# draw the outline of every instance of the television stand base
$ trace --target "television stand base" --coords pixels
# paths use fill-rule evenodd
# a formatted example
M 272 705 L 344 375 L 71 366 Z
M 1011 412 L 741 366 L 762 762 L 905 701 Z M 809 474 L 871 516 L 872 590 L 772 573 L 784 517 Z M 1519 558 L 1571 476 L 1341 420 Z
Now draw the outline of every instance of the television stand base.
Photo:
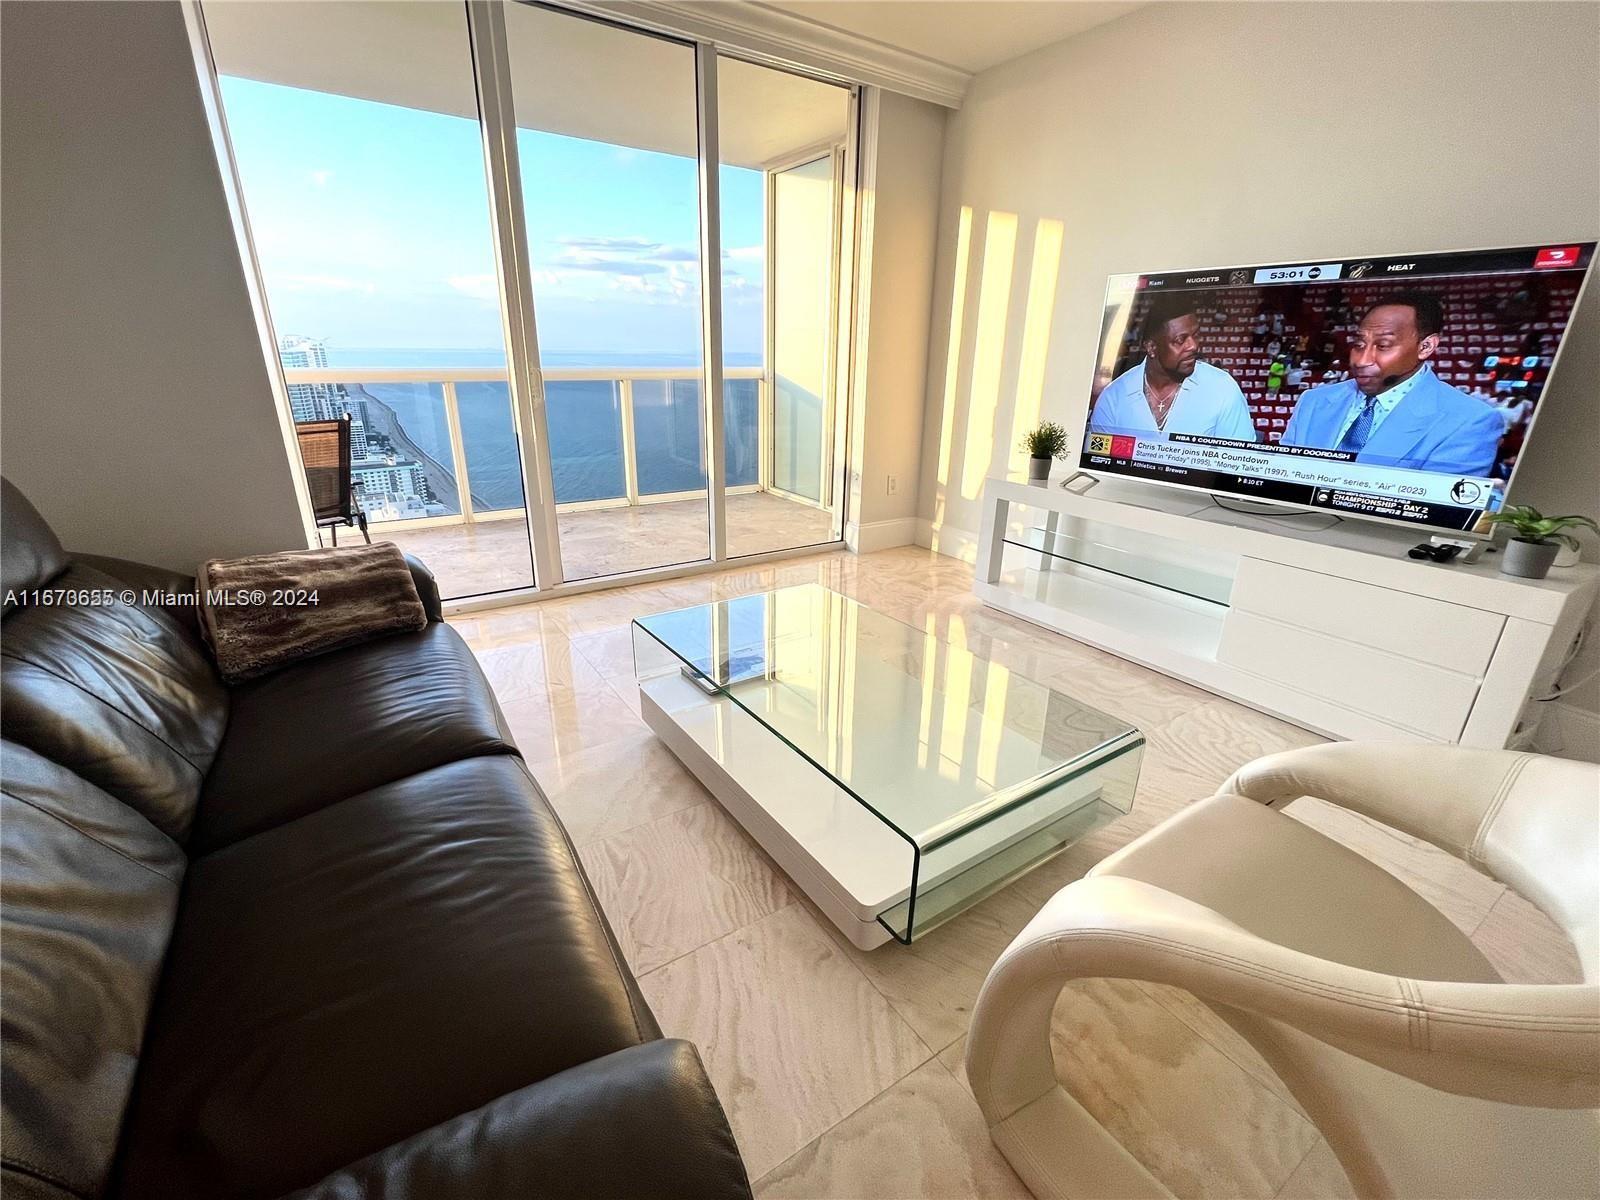
M 987 605 L 1328 736 L 1501 747 L 1524 743 L 1548 706 L 1530 702 L 1548 693 L 1600 589 L 1600 567 L 1581 563 L 1534 582 L 1500 574 L 1492 561 L 1454 562 L 1447 569 L 1407 558 L 1418 531 L 1354 521 L 1327 527 L 1239 514 L 1178 491 L 1102 479 L 1091 494 L 992 478 L 985 487 L 973 591 Z
M 1344 519 L 1342 515 L 1307 509 L 1293 509 L 1267 503 L 1231 500 L 1226 503 L 1214 493 L 1210 498 L 1211 504 L 1226 511 L 1269 519 L 1289 521 L 1306 518 L 1317 518 L 1321 523 L 1314 527 L 1326 529 L 1342 523 Z M 1245 507 L 1254 503 L 1257 507 Z

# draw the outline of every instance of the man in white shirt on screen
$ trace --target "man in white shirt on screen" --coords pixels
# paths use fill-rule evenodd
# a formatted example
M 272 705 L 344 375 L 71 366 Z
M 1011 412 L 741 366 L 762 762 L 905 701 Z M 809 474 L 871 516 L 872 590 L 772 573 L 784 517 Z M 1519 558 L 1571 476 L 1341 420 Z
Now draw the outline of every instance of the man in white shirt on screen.
M 1110 382 L 1097 397 L 1089 418 L 1090 432 L 1149 436 L 1181 433 L 1248 442 L 1257 442 L 1257 431 L 1241 389 L 1228 372 L 1200 360 L 1199 325 L 1194 297 L 1180 293 L 1157 293 L 1139 331 L 1145 359 Z

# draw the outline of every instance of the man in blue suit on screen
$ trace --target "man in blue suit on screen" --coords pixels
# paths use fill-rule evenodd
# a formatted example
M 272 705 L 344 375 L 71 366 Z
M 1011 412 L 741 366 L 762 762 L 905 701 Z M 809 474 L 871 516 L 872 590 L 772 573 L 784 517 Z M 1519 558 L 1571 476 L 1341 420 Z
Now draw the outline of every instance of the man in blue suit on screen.
M 1367 311 L 1349 345 L 1349 379 L 1310 389 L 1301 395 L 1280 444 L 1355 452 L 1356 461 L 1464 476 L 1490 476 L 1505 425 L 1495 406 L 1440 381 L 1429 362 L 1438 349 L 1443 322 L 1442 304 L 1434 294 L 1405 291 L 1378 302 Z

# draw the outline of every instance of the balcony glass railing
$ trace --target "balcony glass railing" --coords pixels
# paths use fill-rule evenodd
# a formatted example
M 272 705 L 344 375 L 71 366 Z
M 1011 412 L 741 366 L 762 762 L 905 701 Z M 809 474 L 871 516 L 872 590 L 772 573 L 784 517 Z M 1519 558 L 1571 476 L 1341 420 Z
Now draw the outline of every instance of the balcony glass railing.
M 524 507 L 520 450 L 506 372 L 496 368 L 285 368 L 290 399 L 296 420 L 351 414 L 354 467 L 361 505 L 372 521 L 445 523 L 521 514 Z M 692 498 L 705 493 L 701 373 L 693 368 L 551 368 L 544 372 L 552 474 L 558 511 Z M 772 437 L 763 418 L 766 381 L 758 366 L 725 369 L 724 434 L 729 491 L 753 490 L 763 485 L 763 463 Z

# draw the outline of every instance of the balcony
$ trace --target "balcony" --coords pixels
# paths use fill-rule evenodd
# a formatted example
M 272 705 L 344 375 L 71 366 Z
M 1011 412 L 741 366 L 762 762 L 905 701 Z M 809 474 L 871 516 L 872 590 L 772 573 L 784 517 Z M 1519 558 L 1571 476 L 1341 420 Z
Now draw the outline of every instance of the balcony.
M 295 419 L 351 413 L 355 480 L 375 538 L 391 540 L 431 565 L 447 597 L 464 597 L 533 585 L 516 418 L 504 367 L 438 367 L 411 368 L 285 367 Z M 570 582 L 701 560 L 709 556 L 700 369 L 693 367 L 547 367 L 543 376 L 563 577 Z M 830 500 L 831 478 L 821 432 L 828 425 L 819 403 L 752 366 L 724 369 L 728 552 L 732 556 L 825 543 L 837 539 Z

